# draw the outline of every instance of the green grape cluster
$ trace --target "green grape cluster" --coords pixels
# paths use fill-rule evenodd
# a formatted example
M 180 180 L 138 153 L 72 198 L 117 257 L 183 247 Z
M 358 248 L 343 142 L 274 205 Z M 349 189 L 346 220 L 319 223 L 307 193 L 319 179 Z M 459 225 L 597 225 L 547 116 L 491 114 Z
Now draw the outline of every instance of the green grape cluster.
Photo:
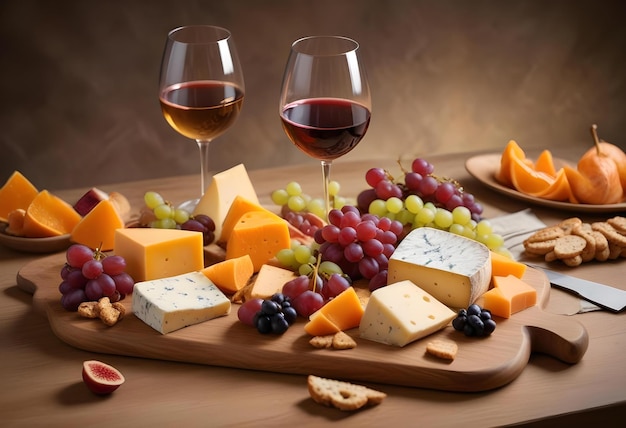
M 404 199 L 392 197 L 386 200 L 376 199 L 370 203 L 368 212 L 379 217 L 385 217 L 395 220 L 412 229 L 426 226 L 448 231 L 483 243 L 491 250 L 502 254 L 509 255 L 508 251 L 504 245 L 504 240 L 502 236 L 494 232 L 490 222 L 485 219 L 477 221 L 473 219 L 471 210 L 464 206 L 458 206 L 451 210 L 437 206 L 431 202 L 425 202 L 417 195 L 409 195 Z
M 144 200 L 146 207 L 152 210 L 155 218 L 147 225 L 152 228 L 174 229 L 188 221 L 190 218 L 190 213 L 183 209 L 174 207 L 162 197 L 159 193 L 153 191 L 149 191 L 144 194 Z
M 325 203 L 323 198 L 314 198 L 304 192 L 300 184 L 295 181 L 291 181 L 283 188 L 274 190 L 271 195 L 272 202 L 279 206 L 284 207 L 293 212 L 310 212 L 321 218 L 326 218 L 325 207 Z M 340 189 L 340 184 L 336 181 L 330 181 L 329 186 L 329 195 L 332 199 L 333 203 L 333 207 L 339 209 L 345 205 L 352 202 L 344 197 L 339 195 Z

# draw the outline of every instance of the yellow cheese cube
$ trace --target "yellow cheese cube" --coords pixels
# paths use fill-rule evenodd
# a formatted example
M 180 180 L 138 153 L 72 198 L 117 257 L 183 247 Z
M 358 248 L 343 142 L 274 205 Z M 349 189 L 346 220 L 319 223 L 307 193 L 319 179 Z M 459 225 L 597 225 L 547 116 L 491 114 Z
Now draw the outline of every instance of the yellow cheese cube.
M 137 281 L 144 281 L 168 277 L 195 271 L 199 271 L 204 268 L 203 239 L 201 232 L 167 229 L 141 228 L 116 229 L 115 235 L 114 252 L 126 259 L 127 265 L 126 271 Z
M 233 201 L 223 221 L 221 235 L 218 240 L 220 242 L 227 243 L 233 228 L 242 216 L 248 212 L 255 211 L 263 211 L 273 215 L 275 214 L 255 202 L 238 195 Z M 280 218 L 277 214 L 276 218 Z
M 262 266 L 275 257 L 276 253 L 281 250 L 290 247 L 291 242 L 287 222 L 273 214 L 262 211 L 253 211 L 245 214 L 241 217 L 232 230 L 231 235 L 227 243 L 226 254 L 226 259 L 234 258 L 249 254 L 252 260 L 254 268 L 254 272 L 258 272 Z

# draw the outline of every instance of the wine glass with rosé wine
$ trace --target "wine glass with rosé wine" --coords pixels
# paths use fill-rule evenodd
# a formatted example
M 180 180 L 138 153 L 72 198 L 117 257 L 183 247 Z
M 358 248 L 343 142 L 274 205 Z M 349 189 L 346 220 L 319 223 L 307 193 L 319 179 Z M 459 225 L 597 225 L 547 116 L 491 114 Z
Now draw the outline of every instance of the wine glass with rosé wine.
M 283 77 L 279 108 L 280 116 L 284 130 L 290 139 L 298 148 L 311 157 L 320 160 L 322 166 L 325 207 L 326 215 L 332 208 L 328 190 L 330 179 L 331 162 L 351 151 L 361 140 L 369 127 L 371 112 L 371 98 L 366 72 L 360 59 L 359 44 L 350 38 L 339 36 L 312 36 L 296 40 L 292 45 Z
M 232 35 L 227 29 L 208 25 L 181 26 L 168 33 L 161 64 L 159 91 L 159 98 L 163 115 L 172 128 L 184 136 L 195 140 L 200 150 L 201 164 L 201 198 L 210 180 L 209 165 L 209 143 L 225 132 L 236 120 L 242 107 L 244 95 L 244 79 Z M 192 213 L 200 198 L 182 203 L 180 207 Z

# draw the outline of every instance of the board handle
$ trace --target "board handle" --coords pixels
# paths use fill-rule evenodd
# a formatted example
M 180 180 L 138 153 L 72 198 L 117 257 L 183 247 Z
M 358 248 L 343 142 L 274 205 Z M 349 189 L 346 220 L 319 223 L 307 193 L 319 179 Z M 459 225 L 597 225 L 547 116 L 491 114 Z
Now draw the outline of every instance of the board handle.
M 524 328 L 528 332 L 531 342 L 531 348 L 533 352 L 538 352 L 547 354 L 567 363 L 574 364 L 580 361 L 584 355 L 588 347 L 589 339 L 588 333 L 584 326 L 579 322 L 566 316 L 548 313 L 535 306 L 525 311 L 535 312 L 537 316 L 528 316 Z

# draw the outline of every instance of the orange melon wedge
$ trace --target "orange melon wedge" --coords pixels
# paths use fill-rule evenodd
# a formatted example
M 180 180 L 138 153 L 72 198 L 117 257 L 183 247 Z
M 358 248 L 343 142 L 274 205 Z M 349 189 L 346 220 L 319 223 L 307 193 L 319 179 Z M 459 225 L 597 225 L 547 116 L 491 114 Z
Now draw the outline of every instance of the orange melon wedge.
M 20 209 L 26 210 L 38 193 L 38 191 L 32 183 L 18 171 L 14 171 L 5 184 L 0 189 L 0 221 L 8 222 L 9 213 L 15 210 Z
M 540 172 L 535 170 L 522 160 L 517 158 L 511 158 L 511 180 L 514 187 L 521 192 L 530 195 L 536 195 L 546 191 L 551 186 L 555 179 L 544 172 Z
M 497 181 L 506 186 L 510 187 L 513 185 L 511 173 L 511 170 L 513 159 L 525 159 L 525 153 L 521 148 L 514 140 L 510 140 L 504 150 L 501 157 L 501 165 L 495 177 Z
M 549 150 L 544 150 L 539 156 L 536 161 L 534 167 L 536 171 L 545 173 L 552 177 L 556 176 L 557 172 L 554 165 L 552 154 Z
M 28 207 L 24 219 L 24 227 L 23 232 L 25 237 L 49 237 L 58 236 L 71 233 L 74 228 L 82 218 L 74 209 L 71 205 L 46 190 L 43 190 L 37 194 Z

